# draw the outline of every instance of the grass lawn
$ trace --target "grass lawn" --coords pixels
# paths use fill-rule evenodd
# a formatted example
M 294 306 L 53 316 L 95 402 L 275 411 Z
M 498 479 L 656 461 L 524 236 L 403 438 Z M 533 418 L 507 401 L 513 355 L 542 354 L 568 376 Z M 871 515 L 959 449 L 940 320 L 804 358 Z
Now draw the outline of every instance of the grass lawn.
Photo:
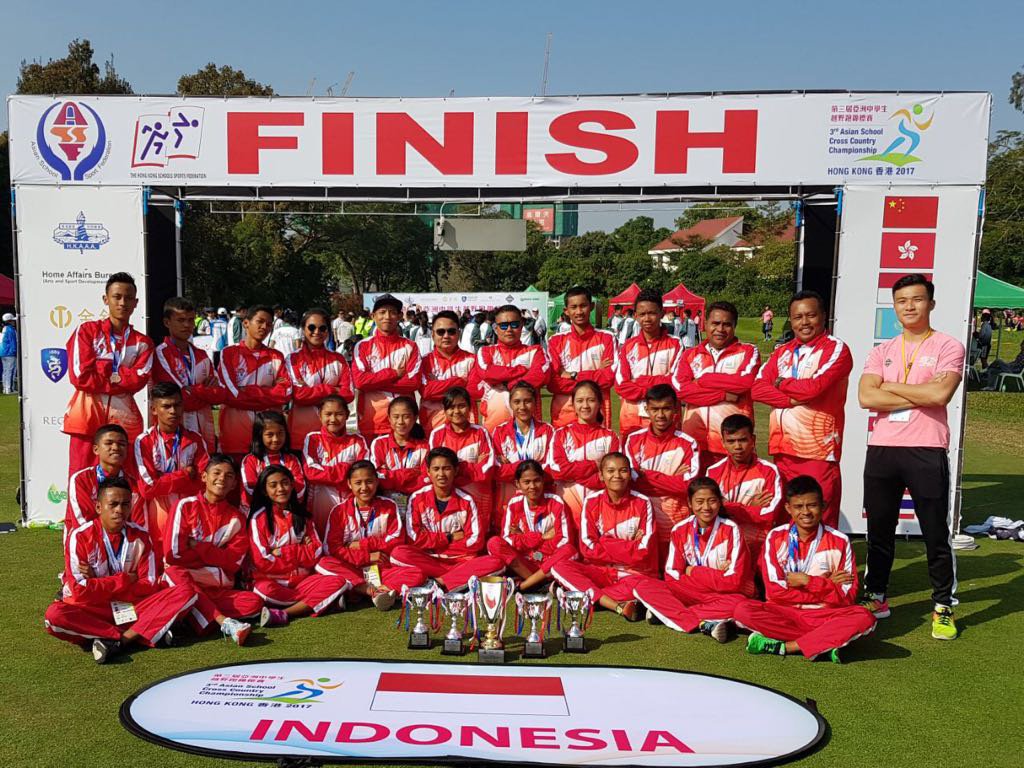
M 827 746 L 800 762 L 802 766 L 906 765 L 1020 766 L 1019 749 L 1011 747 L 1007 734 L 1016 733 L 1024 692 L 1019 666 L 1024 622 L 1024 544 L 982 540 L 979 550 L 959 555 L 961 640 L 948 644 L 932 640 L 926 623 L 931 609 L 922 544 L 915 541 L 900 543 L 891 586 L 894 614 L 872 635 L 847 648 L 844 665 L 747 656 L 740 641 L 721 647 L 704 637 L 683 636 L 644 623 L 626 624 L 609 613 L 598 613 L 589 636 L 595 650 L 583 658 L 559 654 L 553 662 L 658 666 L 719 674 L 776 688 L 799 698 L 813 698 L 833 729 Z M 53 595 L 62 563 L 60 533 L 47 530 L 21 530 L 0 538 L 0 573 L 3 577 L 3 651 L 0 670 L 7 692 L 0 704 L 0 742 L 5 765 L 30 766 L 152 765 L 156 766 L 239 765 L 176 753 L 135 739 L 118 725 L 118 706 L 129 694 L 158 679 L 204 666 L 248 660 L 318 656 L 409 658 L 404 634 L 395 629 L 395 613 L 385 617 L 367 608 L 299 623 L 287 629 L 254 636 L 246 649 L 215 639 L 192 641 L 174 649 L 141 652 L 109 666 L 96 666 L 88 654 L 45 635 L 41 616 Z M 964 477 L 965 520 L 974 521 L 995 513 L 1021 517 L 1024 395 L 971 393 Z M 14 496 L 18 475 L 18 415 L 15 397 L 0 398 L 0 521 L 18 519 Z M 863 540 L 856 542 L 858 559 L 864 561 Z M 679 707 L 701 706 L 699 702 L 679 701 Z M 509 649 L 516 655 L 521 646 L 514 640 Z

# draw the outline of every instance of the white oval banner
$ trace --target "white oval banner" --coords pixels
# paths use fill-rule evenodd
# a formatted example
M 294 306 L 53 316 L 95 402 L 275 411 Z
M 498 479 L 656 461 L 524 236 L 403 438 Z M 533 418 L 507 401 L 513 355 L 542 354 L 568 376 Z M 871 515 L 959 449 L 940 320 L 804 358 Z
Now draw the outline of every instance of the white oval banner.
M 167 747 L 214 756 L 274 760 L 284 757 L 312 757 L 323 762 L 464 762 L 469 760 L 514 763 L 581 765 L 731 766 L 782 762 L 812 749 L 825 734 L 825 721 L 811 708 L 786 695 L 745 682 L 695 673 L 653 669 L 585 666 L 491 666 L 351 660 L 266 661 L 190 672 L 153 684 L 124 702 L 120 719 L 134 734 Z

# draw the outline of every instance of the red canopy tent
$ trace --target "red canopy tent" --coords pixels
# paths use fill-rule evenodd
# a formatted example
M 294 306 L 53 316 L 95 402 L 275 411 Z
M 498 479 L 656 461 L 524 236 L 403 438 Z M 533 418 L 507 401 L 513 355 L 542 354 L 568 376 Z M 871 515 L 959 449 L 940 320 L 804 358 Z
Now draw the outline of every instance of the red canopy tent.
M 682 315 L 683 310 L 690 309 L 693 317 L 700 329 L 704 330 L 704 315 L 706 300 L 702 297 L 690 291 L 684 284 L 681 283 L 663 296 L 663 305 L 666 310 L 673 309 L 677 315 Z
M 13 307 L 15 303 L 15 284 L 13 279 L 4 275 L 0 275 L 0 305 Z
M 609 300 L 608 313 L 609 318 L 614 314 L 615 310 L 624 307 L 633 307 L 635 300 L 641 289 L 636 283 L 632 283 L 629 287 L 619 294 Z

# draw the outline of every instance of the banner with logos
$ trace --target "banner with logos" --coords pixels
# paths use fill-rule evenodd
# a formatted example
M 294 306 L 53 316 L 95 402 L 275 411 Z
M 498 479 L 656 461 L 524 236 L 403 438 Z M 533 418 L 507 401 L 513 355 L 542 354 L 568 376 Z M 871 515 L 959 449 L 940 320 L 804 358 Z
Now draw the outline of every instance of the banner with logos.
M 24 463 L 26 494 L 23 506 L 29 524 L 44 524 L 64 519 L 67 496 L 69 438 L 61 432 L 63 416 L 72 391 L 68 375 L 68 358 L 65 346 L 76 324 L 107 316 L 102 299 L 108 275 L 123 270 L 135 276 L 140 299 L 133 325 L 145 328 L 145 241 L 142 188 L 75 186 L 48 187 L 18 186 L 15 190 L 19 281 Z M 145 394 L 138 395 L 141 408 Z
M 918 271 L 934 281 L 936 306 L 931 316 L 932 328 L 950 335 L 969 347 L 972 289 L 981 189 L 975 186 L 873 188 L 853 184 L 844 191 L 840 233 L 834 333 L 848 345 L 855 360 L 846 407 L 846 422 L 841 467 L 843 479 L 843 530 L 859 533 L 867 531 L 863 504 L 863 472 L 867 442 L 879 414 L 858 407 L 857 384 L 869 352 L 876 345 L 903 332 L 893 308 L 891 287 L 901 276 Z M 961 385 L 946 409 L 951 435 L 949 458 L 951 473 L 951 516 L 958 517 L 960 475 L 958 471 L 962 441 L 961 425 L 965 383 Z M 917 535 L 920 531 L 909 494 L 904 494 L 898 533 Z
M 392 294 L 403 303 L 403 312 L 411 310 L 425 311 L 431 317 L 439 311 L 448 310 L 461 314 L 465 309 L 473 313 L 480 311 L 489 311 L 506 304 L 513 304 L 521 309 L 536 312 L 539 317 L 546 318 L 548 309 L 548 293 L 539 291 L 520 292 L 460 293 L 455 292 L 443 293 L 398 293 Z M 373 303 L 383 293 L 363 293 L 363 306 L 368 310 L 372 309 Z
M 120 713 L 122 723 L 135 735 L 166 747 L 209 756 L 261 761 L 362 762 L 532 765 L 639 766 L 709 766 L 776 765 L 811 750 L 826 734 L 826 722 L 812 707 L 777 691 L 728 678 L 658 669 L 544 665 L 481 666 L 477 665 L 357 660 L 297 660 L 228 665 L 185 673 L 153 684 L 125 701 Z M 680 706 L 682 702 L 713 702 L 710 706 Z M 643 706 L 621 706 L 621 702 L 643 702 Z
M 522 191 L 540 187 L 599 189 L 606 198 L 610 187 L 643 187 L 646 195 L 657 194 L 658 187 L 955 183 L 984 183 L 991 95 L 987 93 L 817 93 L 441 98 L 198 98 L 118 96 L 10 96 L 11 174 L 13 183 L 229 187 L 347 187 L 347 197 L 374 197 L 374 188 L 436 188 L 439 200 L 445 188 L 500 188 L 495 198 L 522 198 Z M 559 196 L 548 189 L 537 193 L 548 199 Z

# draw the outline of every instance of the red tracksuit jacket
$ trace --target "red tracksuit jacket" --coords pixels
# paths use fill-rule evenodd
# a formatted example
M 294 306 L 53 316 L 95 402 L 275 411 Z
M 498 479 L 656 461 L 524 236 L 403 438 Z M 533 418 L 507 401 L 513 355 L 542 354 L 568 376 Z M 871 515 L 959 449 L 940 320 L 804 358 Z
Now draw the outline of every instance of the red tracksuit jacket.
M 386 335 L 376 332 L 371 336 L 356 343 L 353 353 L 353 383 L 359 394 L 357 416 L 360 433 L 367 436 L 386 433 L 389 429 L 387 417 L 387 405 L 396 395 L 414 395 L 420 387 L 421 375 L 421 357 L 417 346 L 414 342 L 399 335 Z M 403 363 L 406 365 L 404 376 L 397 377 L 394 369 Z
M 629 339 L 619 347 L 614 370 L 616 390 L 622 399 L 636 404 L 645 399 L 646 391 L 657 384 L 672 384 L 672 373 L 681 349 L 681 343 L 679 339 L 662 330 L 659 336 L 650 342 L 641 334 Z
M 657 548 L 651 544 L 654 531 L 653 510 L 649 498 L 635 491 L 631 491 L 617 503 L 613 502 L 604 490 L 587 495 L 581 516 L 580 553 L 586 563 L 614 569 L 621 572 L 654 576 L 658 575 Z
M 100 520 L 96 519 L 71 531 L 66 547 L 62 598 L 65 603 L 106 607 L 112 600 L 135 602 L 159 590 L 160 567 L 146 532 L 134 523 L 126 523 L 120 535 L 107 535 Z M 95 577 L 87 577 L 81 573 L 81 567 L 87 564 L 93 569 Z M 128 579 L 131 573 L 138 574 L 138 580 L 133 583 Z
M 267 508 L 261 508 L 251 515 L 249 523 L 249 539 L 252 574 L 255 579 L 268 579 L 292 588 L 313 573 L 322 551 L 322 544 L 311 518 L 306 519 L 303 536 L 299 537 L 294 530 L 292 513 L 274 508 L 269 514 Z M 275 528 L 271 530 L 270 513 L 273 517 Z M 279 555 L 274 555 L 273 550 L 279 547 L 281 551 Z
M 306 435 L 303 447 L 306 478 L 310 484 L 319 484 L 345 488 L 346 475 L 350 465 L 355 462 L 369 458 L 368 446 L 362 436 L 348 434 L 334 435 L 322 429 L 318 432 L 312 432 Z
M 292 396 L 294 406 L 317 406 L 323 398 L 329 395 L 339 395 L 351 404 L 354 396 L 351 371 L 343 356 L 326 348 L 314 349 L 305 344 L 301 348 L 286 359 L 286 369 L 293 388 Z
M 160 432 L 159 427 L 153 425 L 136 439 L 134 446 L 136 466 L 140 482 L 140 492 L 146 501 L 171 495 L 184 496 L 195 494 L 200 486 L 198 476 L 205 468 L 209 458 L 205 441 L 200 434 L 187 429 L 179 429 L 177 433 L 167 434 Z M 187 472 L 187 467 L 195 467 L 197 479 L 192 479 Z
M 460 459 L 455 480 L 458 484 L 480 483 L 489 484 L 493 478 L 495 466 L 494 450 L 488 433 L 483 427 L 471 424 L 464 433 L 457 433 L 446 424 L 435 429 L 430 433 L 428 442 L 431 449 L 438 447 L 447 447 L 453 450 Z
M 629 458 L 633 469 L 637 476 L 636 489 L 644 494 L 660 497 L 677 497 L 685 501 L 690 481 L 700 473 L 700 457 L 697 443 L 691 436 L 679 430 L 672 430 L 658 437 L 649 427 L 632 433 L 626 437 L 624 451 Z
M 598 490 L 602 488 L 599 471 L 595 462 L 608 453 L 618 451 L 620 447 L 619 437 L 613 432 L 599 425 L 590 425 L 577 422 L 555 430 L 551 440 L 551 445 L 547 460 L 548 467 L 555 480 L 567 483 L 578 483 L 592 490 Z
M 210 502 L 201 494 L 183 499 L 176 506 L 169 521 L 164 541 L 164 557 L 167 565 L 188 568 L 197 584 L 217 588 L 231 588 L 249 550 L 246 521 L 239 509 L 226 501 Z
M 153 367 L 152 377 L 153 383 L 170 382 L 177 384 L 182 389 L 183 409 L 182 424 L 185 428 L 202 435 L 208 447 L 216 446 L 216 436 L 212 406 L 224 403 L 227 395 L 208 354 L 192 344 L 188 344 L 189 354 L 183 354 L 168 337 L 155 350 L 156 363 Z
M 472 388 L 471 381 L 476 364 L 476 356 L 457 347 L 451 357 L 445 357 L 436 350 L 432 351 L 424 358 L 421 368 L 421 385 L 420 422 L 427 432 L 444 422 L 442 401 L 444 394 L 452 387 L 458 386 L 468 389 L 473 398 L 478 398 L 480 393 Z
M 220 439 L 222 450 L 232 454 L 244 454 L 249 448 L 253 424 L 257 410 L 280 410 L 292 397 L 292 387 L 285 370 L 284 356 L 280 352 L 262 345 L 252 351 L 243 342 L 225 348 L 221 353 L 219 373 L 221 380 L 228 392 L 220 417 Z
M 243 505 L 247 507 L 251 499 L 260 473 L 267 467 L 273 465 L 281 465 L 288 469 L 293 476 L 296 492 L 300 500 L 304 499 L 306 489 L 305 474 L 303 466 L 305 462 L 292 452 L 272 454 L 267 453 L 262 457 L 258 457 L 251 453 L 247 454 L 243 459 L 240 470 L 242 490 L 241 494 Z
M 423 487 L 426 477 L 423 465 L 429 446 L 426 440 L 408 439 L 405 447 L 399 446 L 392 433 L 375 438 L 370 445 L 370 459 L 376 467 L 382 490 L 404 494 L 410 494 Z
M 717 482 L 725 499 L 724 510 L 731 520 L 748 523 L 764 530 L 774 527 L 781 508 L 783 500 L 781 475 L 773 463 L 755 457 L 751 465 L 745 466 L 734 466 L 731 459 L 727 457 L 708 468 L 706 475 Z M 772 491 L 772 500 L 766 506 L 756 506 L 751 503 L 752 499 L 766 491 Z
M 97 518 L 96 506 L 99 478 L 97 464 L 75 472 L 69 479 L 68 494 L 64 527 L 65 525 L 65 540 L 74 529 Z M 133 490 L 133 500 L 131 520 L 141 528 L 145 530 L 147 520 L 141 494 L 138 492 L 138 480 L 122 470 L 116 476 L 127 479 Z
M 749 555 L 738 526 L 729 520 L 718 516 L 715 524 L 706 529 L 699 529 L 696 517 L 692 516 L 675 525 L 671 533 L 670 544 L 665 566 L 665 578 L 675 580 L 685 579 L 691 584 L 709 593 L 741 594 L 751 598 L 754 593 L 753 573 Z M 699 554 L 695 547 L 694 535 L 698 530 Z M 686 571 L 688 566 L 694 566 L 688 575 Z
M 526 459 L 534 459 L 544 465 L 555 433 L 552 426 L 545 422 L 534 420 L 532 435 L 523 436 L 523 442 L 520 447 L 516 437 L 517 431 L 516 423 L 514 419 L 502 423 L 493 431 L 491 437 L 496 456 L 503 458 L 504 462 L 497 464 L 496 481 L 503 483 L 514 483 L 516 470 L 520 462 Z
M 799 540 L 795 561 L 790 562 L 790 523 L 776 527 L 768 534 L 762 559 L 762 572 L 768 602 L 802 608 L 841 607 L 854 605 L 858 594 L 857 570 L 851 543 L 846 535 L 824 524 L 819 524 L 819 535 L 807 541 Z M 809 575 L 810 581 L 806 586 L 791 587 L 786 584 L 785 574 L 790 571 L 801 571 Z M 841 586 L 834 584 L 827 574 L 844 571 L 854 576 L 852 582 Z
M 561 547 L 572 542 L 571 526 L 569 520 L 570 515 L 563 501 L 556 494 L 546 493 L 540 504 L 533 506 L 521 495 L 514 496 L 509 502 L 505 511 L 502 529 L 502 538 L 521 554 L 538 550 L 547 558 Z M 552 538 L 545 540 L 542 537 L 552 530 L 559 532 Z M 510 532 L 514 526 L 518 526 L 522 533 L 514 534 Z
M 449 500 L 444 512 L 439 511 L 433 487 L 428 485 L 410 496 L 408 518 L 409 525 L 408 534 L 410 543 L 427 553 L 444 559 L 465 560 L 477 556 L 486 544 L 477 505 L 469 495 L 456 489 Z M 446 535 L 462 532 L 466 535 L 461 540 L 449 542 Z
M 513 345 L 496 344 L 483 347 L 477 353 L 476 364 L 471 375 L 471 387 L 480 399 L 481 417 L 486 428 L 493 430 L 498 425 L 513 417 L 509 405 L 509 387 L 519 381 L 525 381 L 539 390 L 546 384 L 550 369 L 550 364 L 546 353 L 541 345 L 525 345 L 518 341 Z M 540 397 L 534 406 L 538 417 L 540 414 Z
M 570 394 L 577 382 L 587 380 L 596 382 L 606 394 L 614 383 L 614 365 L 616 357 L 616 344 L 614 335 L 606 331 L 591 328 L 581 335 L 574 329 L 567 332 L 553 335 L 549 341 L 548 352 L 551 363 L 551 373 L 548 383 L 549 390 L 554 394 Z M 578 372 L 577 380 L 562 377 L 562 371 Z M 603 360 L 611 364 L 604 369 L 597 369 Z
M 405 538 L 401 517 L 395 502 L 385 497 L 378 497 L 373 500 L 369 509 L 358 509 L 354 497 L 350 496 L 334 507 L 329 516 L 324 539 L 323 554 L 332 556 L 358 569 L 370 565 L 370 555 L 375 552 L 390 553 L 396 546 L 404 543 Z M 359 548 L 350 548 L 352 543 L 359 543 Z
M 800 458 L 834 462 L 840 461 L 845 418 L 844 412 L 849 377 L 853 362 L 849 349 L 839 338 L 824 333 L 803 347 L 795 339 L 778 348 L 759 371 L 752 390 L 753 399 L 773 406 L 770 418 L 769 449 L 773 455 L 787 455 Z M 790 398 L 801 401 L 801 405 L 791 406 Z M 781 376 L 782 380 L 776 388 L 775 381 Z

